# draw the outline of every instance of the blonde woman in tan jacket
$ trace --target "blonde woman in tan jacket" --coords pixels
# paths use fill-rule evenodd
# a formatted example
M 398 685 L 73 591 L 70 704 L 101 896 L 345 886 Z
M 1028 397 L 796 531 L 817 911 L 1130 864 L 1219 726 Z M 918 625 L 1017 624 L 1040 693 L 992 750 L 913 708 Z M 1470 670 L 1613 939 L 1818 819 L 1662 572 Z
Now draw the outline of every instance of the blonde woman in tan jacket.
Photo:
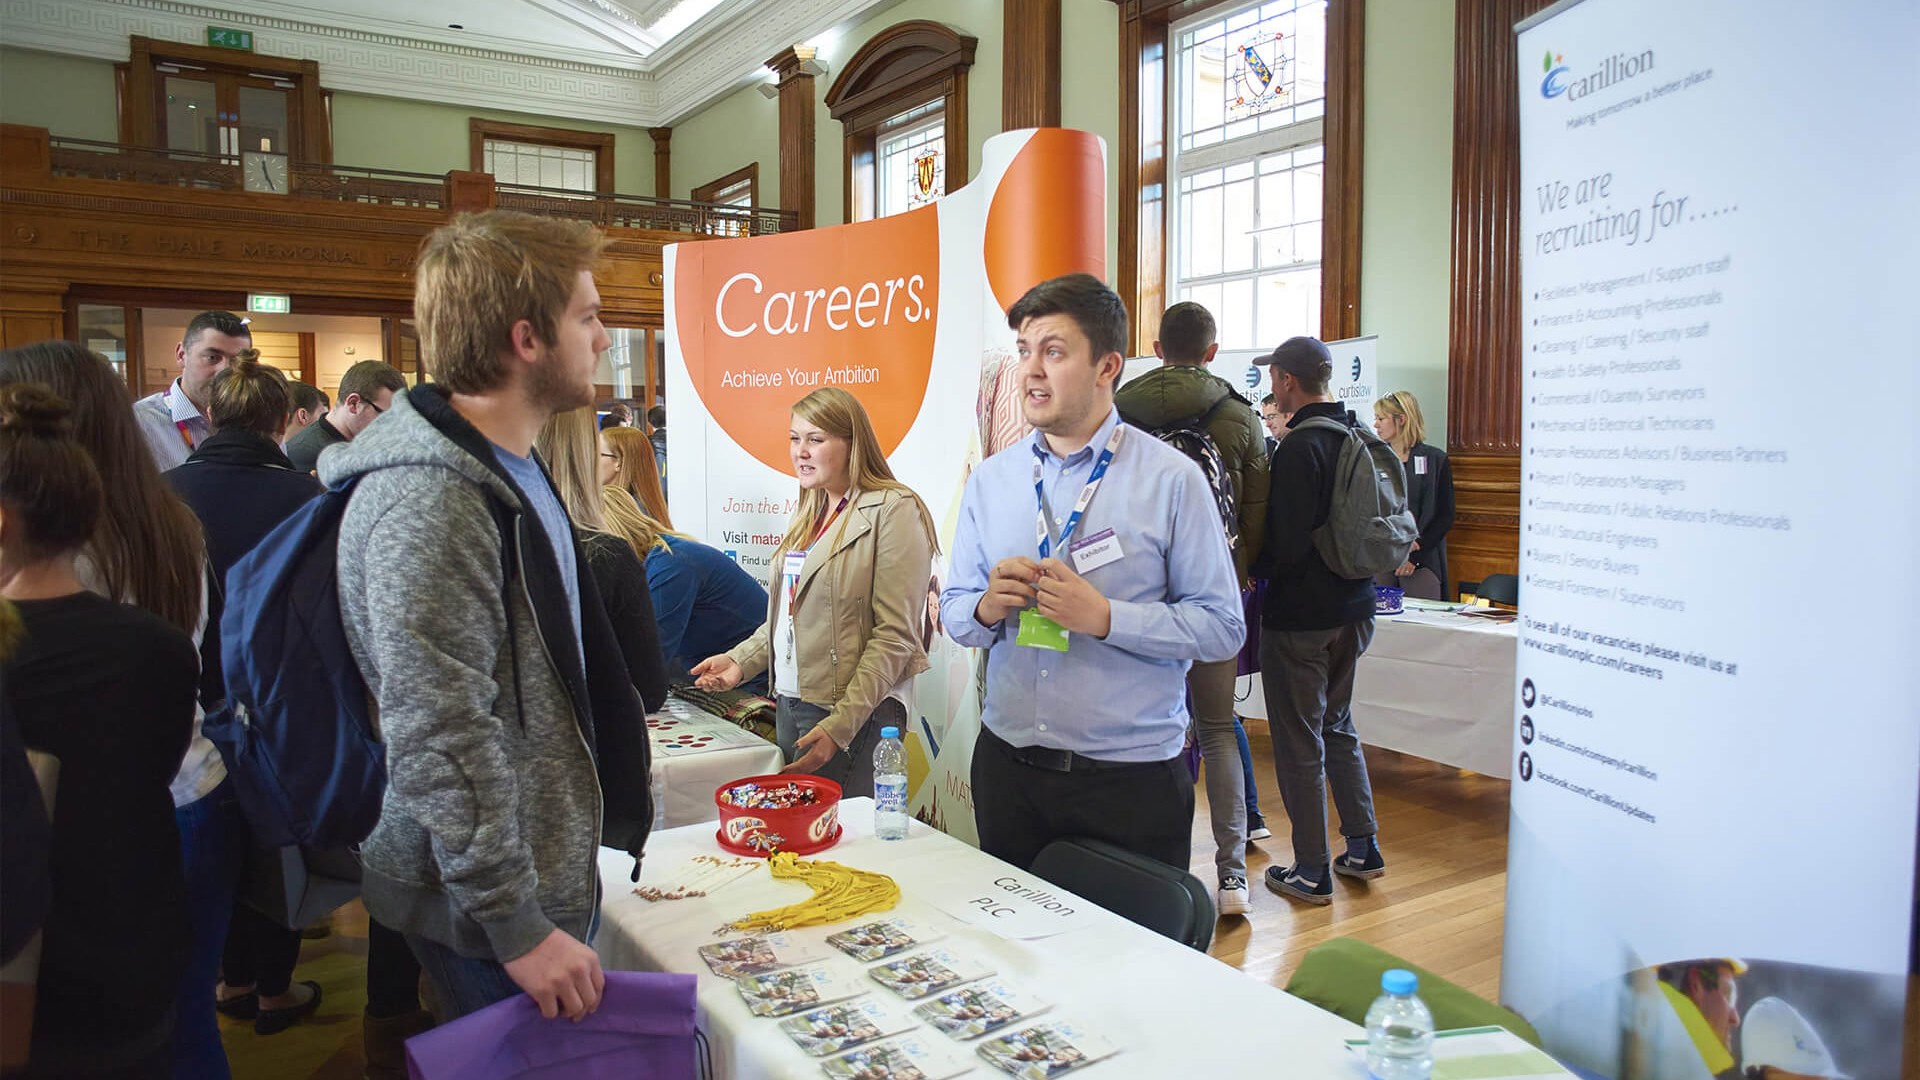
M 920 632 L 935 543 L 934 522 L 920 498 L 893 477 L 863 405 L 845 390 L 826 386 L 797 401 L 791 416 L 790 453 L 801 491 L 798 506 L 771 566 L 768 621 L 731 652 L 710 657 L 691 670 L 700 687 L 725 690 L 770 667 L 777 705 L 776 735 L 792 772 L 812 773 L 840 782 L 847 797 L 873 795 L 873 751 L 882 726 L 906 727 L 908 681 L 928 667 Z

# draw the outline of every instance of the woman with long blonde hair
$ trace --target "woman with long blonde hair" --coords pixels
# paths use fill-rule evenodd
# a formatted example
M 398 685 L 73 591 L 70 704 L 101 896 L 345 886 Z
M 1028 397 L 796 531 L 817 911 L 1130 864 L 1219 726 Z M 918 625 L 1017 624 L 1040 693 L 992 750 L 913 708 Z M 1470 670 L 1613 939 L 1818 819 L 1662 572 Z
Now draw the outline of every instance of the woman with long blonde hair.
M 609 531 L 599 483 L 595 412 L 590 406 L 552 415 L 536 437 L 535 450 L 547 467 L 564 508 L 578 531 L 599 599 L 624 653 L 630 678 L 650 713 L 665 704 L 669 682 L 644 565 L 625 541 Z
M 904 726 L 909 679 L 928 668 L 920 632 L 936 539 L 934 522 L 918 495 L 894 478 L 863 405 L 844 389 L 824 386 L 794 404 L 790 421 L 790 455 L 801 490 L 798 505 L 772 563 L 767 620 L 744 642 L 727 653 L 711 656 L 692 670 L 701 687 L 727 689 L 771 666 L 778 737 L 791 771 L 813 773 L 840 782 L 848 797 L 873 794 L 872 754 L 882 726 Z
M 599 480 L 601 485 L 620 488 L 650 517 L 671 529 L 672 525 L 666 498 L 657 469 L 652 444 L 646 434 L 634 427 L 615 427 L 602 430 L 599 436 Z
M 768 610 L 768 593 L 752 575 L 726 554 L 649 517 L 619 487 L 605 487 L 604 507 L 610 530 L 626 540 L 642 556 L 670 677 L 678 682 L 689 678 L 695 660 L 728 651 L 746 640 L 760 625 Z M 749 692 L 765 695 L 767 688 L 764 673 L 740 684 Z
M 1420 406 L 1411 391 L 1392 392 L 1375 402 L 1375 429 L 1380 438 L 1392 446 L 1405 467 L 1409 506 L 1420 532 L 1407 561 L 1397 569 L 1376 576 L 1376 584 L 1400 586 L 1410 596 L 1426 599 L 1446 599 L 1449 595 L 1446 538 L 1455 518 L 1455 495 L 1449 460 L 1445 452 L 1424 442 L 1425 428 Z

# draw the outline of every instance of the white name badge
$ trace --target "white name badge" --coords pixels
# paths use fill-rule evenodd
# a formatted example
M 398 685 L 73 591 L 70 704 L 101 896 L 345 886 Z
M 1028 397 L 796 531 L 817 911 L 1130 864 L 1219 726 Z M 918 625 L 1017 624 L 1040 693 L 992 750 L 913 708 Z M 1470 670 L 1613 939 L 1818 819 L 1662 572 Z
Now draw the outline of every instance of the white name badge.
M 802 574 L 806 563 L 807 553 L 803 552 L 789 552 L 784 555 L 783 564 L 783 575 L 795 582 Z
M 1427 459 L 1423 456 L 1414 456 L 1413 461 L 1415 474 L 1419 475 L 1423 475 L 1427 473 Z
M 1077 572 L 1083 575 L 1119 559 L 1124 555 L 1115 532 L 1110 528 L 1070 544 L 1071 561 Z

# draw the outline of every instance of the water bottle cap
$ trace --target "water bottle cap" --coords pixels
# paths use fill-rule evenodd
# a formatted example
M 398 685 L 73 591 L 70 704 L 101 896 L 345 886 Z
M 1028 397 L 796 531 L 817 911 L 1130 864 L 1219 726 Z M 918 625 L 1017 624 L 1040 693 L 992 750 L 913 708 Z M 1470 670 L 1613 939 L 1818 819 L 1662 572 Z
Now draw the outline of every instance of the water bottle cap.
M 1402 969 L 1390 969 L 1383 973 L 1381 980 L 1381 987 L 1387 994 L 1402 995 L 1411 995 L 1417 990 L 1418 979 L 1414 972 Z
M 900 731 L 898 727 L 892 726 L 883 726 L 880 733 L 882 738 L 887 739 L 895 739 L 900 737 Z

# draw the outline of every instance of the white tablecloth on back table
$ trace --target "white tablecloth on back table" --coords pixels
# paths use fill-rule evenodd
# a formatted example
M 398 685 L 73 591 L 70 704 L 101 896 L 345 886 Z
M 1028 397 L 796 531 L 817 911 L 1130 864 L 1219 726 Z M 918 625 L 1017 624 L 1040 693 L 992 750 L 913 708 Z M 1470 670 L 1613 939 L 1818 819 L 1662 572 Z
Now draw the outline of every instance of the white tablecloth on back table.
M 1518 626 L 1446 612 L 1410 609 L 1399 615 L 1375 617 L 1375 638 L 1357 666 L 1353 712 L 1362 742 L 1497 777 L 1509 777 L 1512 768 L 1513 708 Z M 1268 717 L 1259 675 L 1240 679 L 1237 709 L 1241 716 Z
M 1055 1014 L 1100 1032 L 1122 1048 L 1118 1055 L 1072 1074 L 1094 1080 L 1148 1080 L 1208 1076 L 1275 1076 L 1363 1080 L 1366 1069 L 1342 1040 L 1364 1037 L 1359 1027 L 1177 943 L 1086 903 L 1087 927 L 1038 940 L 1010 941 L 945 915 L 936 906 L 989 890 L 996 878 L 1021 871 L 915 821 L 905 841 L 885 842 L 872 838 L 873 801 L 856 797 L 842 805 L 843 840 L 814 857 L 889 874 L 900 884 L 904 899 L 895 914 L 945 926 L 941 947 L 986 961 L 1002 981 L 1053 1002 Z M 820 1060 L 804 1053 L 779 1030 L 777 1020 L 751 1015 L 732 984 L 711 974 L 696 952 L 727 920 L 806 899 L 805 885 L 776 881 L 760 868 L 703 898 L 651 903 L 631 894 L 627 855 L 603 848 L 600 862 L 605 892 L 596 946 L 606 968 L 695 972 L 699 977 L 699 1025 L 712 1045 L 715 1080 L 820 1080 Z M 722 854 L 708 825 L 659 832 L 648 843 L 641 884 L 660 884 L 680 873 L 693 855 Z M 865 966 L 823 944 L 843 924 L 788 932 L 832 957 L 824 962 L 859 978 Z M 973 1042 L 955 1043 L 977 1066 L 968 1077 L 1003 1077 L 975 1055 Z M 876 982 L 871 993 L 897 1004 L 904 1004 Z M 930 1027 L 915 1030 L 929 1040 L 946 1040 Z
M 656 829 L 716 821 L 719 813 L 713 799 L 716 789 L 736 779 L 778 772 L 785 762 L 779 748 L 721 718 L 703 711 L 675 697 L 660 712 L 649 715 L 649 736 L 653 751 L 651 780 L 659 813 Z M 709 733 L 732 744 L 691 754 L 669 754 L 663 750 L 663 742 L 689 734 Z M 669 719 L 675 722 L 662 729 L 660 722 Z

